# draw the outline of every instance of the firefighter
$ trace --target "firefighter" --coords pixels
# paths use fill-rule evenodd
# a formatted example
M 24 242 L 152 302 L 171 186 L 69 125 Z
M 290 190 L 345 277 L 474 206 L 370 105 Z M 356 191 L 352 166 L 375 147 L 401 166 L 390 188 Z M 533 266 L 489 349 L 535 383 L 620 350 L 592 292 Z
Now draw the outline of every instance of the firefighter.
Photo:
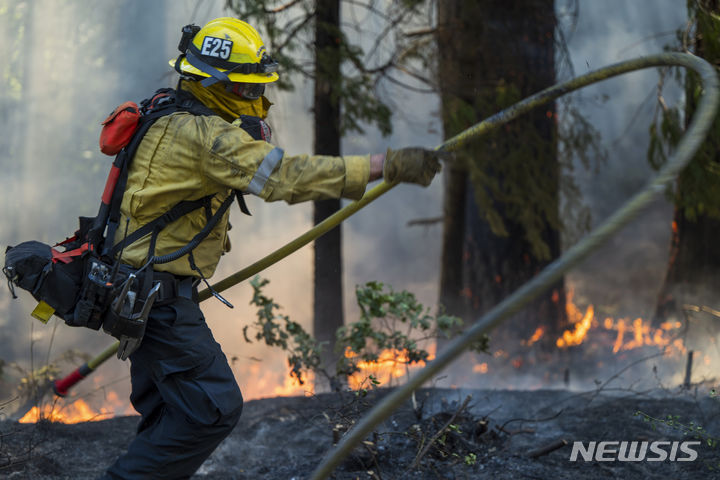
M 254 195 L 266 201 L 282 200 L 291 203 L 330 198 L 360 199 L 369 181 L 384 177 L 387 182 L 408 182 L 427 186 L 440 168 L 437 152 L 416 148 L 402 149 L 381 154 L 356 156 L 289 155 L 270 143 L 270 129 L 264 122 L 271 104 L 263 94 L 267 84 L 278 81 L 277 64 L 269 55 L 256 29 L 235 18 L 217 18 L 200 29 L 192 29 L 186 51 L 170 63 L 180 75 L 177 92 L 191 96 L 213 111 L 215 115 L 194 115 L 181 111 L 159 118 L 145 134 L 132 160 L 121 204 L 121 216 L 130 223 L 115 233 L 115 243 L 123 242 L 123 230 L 132 232 L 167 211 L 181 200 L 192 200 L 216 194 L 210 209 L 198 209 L 168 224 L 152 241 L 149 235 L 123 248 L 120 262 L 137 270 L 147 261 L 149 247 L 159 256 L 190 243 L 214 210 L 235 190 Z M 106 472 L 105 479 L 189 478 L 238 423 L 244 401 L 226 358 L 208 327 L 197 302 L 197 281 L 211 277 L 222 254 L 229 250 L 227 212 L 192 254 L 154 267 L 153 279 L 163 282 L 164 299 L 152 307 L 142 343 L 129 357 L 131 361 L 132 404 L 142 417 L 137 434 L 126 451 Z

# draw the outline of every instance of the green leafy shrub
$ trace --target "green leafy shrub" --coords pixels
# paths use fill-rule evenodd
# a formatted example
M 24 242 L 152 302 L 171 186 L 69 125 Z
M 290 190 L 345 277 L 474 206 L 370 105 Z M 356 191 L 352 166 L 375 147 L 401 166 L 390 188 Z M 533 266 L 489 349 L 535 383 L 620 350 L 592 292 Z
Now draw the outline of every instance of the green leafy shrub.
M 347 378 L 360 371 L 363 363 L 379 363 L 383 354 L 390 354 L 395 365 L 409 367 L 430 360 L 429 344 L 440 335 L 448 337 L 462 327 L 462 319 L 444 314 L 431 315 L 429 308 L 423 306 L 412 293 L 405 291 L 396 292 L 379 282 L 370 282 L 356 288 L 357 303 L 360 308 L 360 319 L 340 328 L 336 333 L 336 346 L 338 357 L 334 372 L 328 372 L 322 368 L 321 353 L 327 345 L 314 339 L 300 324 L 277 312 L 281 307 L 262 292 L 264 287 L 270 282 L 257 276 L 249 282 L 253 288 L 253 297 L 250 303 L 258 308 L 257 317 L 253 323 L 244 327 L 243 334 L 246 342 L 264 341 L 266 345 L 280 348 L 287 353 L 292 376 L 302 384 L 309 372 L 324 376 L 330 380 Z M 382 383 L 372 375 L 369 382 L 360 378 L 356 383 L 357 388 L 374 387 Z M 489 340 L 485 337 L 472 348 L 476 351 L 487 351 Z

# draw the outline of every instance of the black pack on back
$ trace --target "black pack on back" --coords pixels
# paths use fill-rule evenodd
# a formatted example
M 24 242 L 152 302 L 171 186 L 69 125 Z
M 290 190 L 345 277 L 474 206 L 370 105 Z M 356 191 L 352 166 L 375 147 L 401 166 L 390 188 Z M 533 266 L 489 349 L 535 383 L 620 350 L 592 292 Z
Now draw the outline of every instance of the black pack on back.
M 185 91 L 161 88 L 150 98 L 142 101 L 137 111 L 139 119 L 124 119 L 125 124 L 112 124 L 124 111 L 134 115 L 132 102 L 127 102 L 119 107 L 105 120 L 100 144 L 121 148 L 114 161 L 104 188 L 98 213 L 95 217 L 80 217 L 78 229 L 73 236 L 53 246 L 35 241 L 28 241 L 6 249 L 4 272 L 10 289 L 15 299 L 14 285 L 28 291 L 40 302 L 32 315 L 45 322 L 54 314 L 62 318 L 69 325 L 99 329 L 105 322 L 105 329 L 118 338 L 122 336 L 121 329 L 114 327 L 109 330 L 107 324 L 117 325 L 117 315 L 136 318 L 140 310 L 148 313 L 142 302 L 153 302 L 149 298 L 152 287 L 152 265 L 169 262 L 188 254 L 192 266 L 192 251 L 209 233 L 236 197 L 243 213 L 249 214 L 240 192 L 233 192 L 207 221 L 205 227 L 185 246 L 169 254 L 155 257 L 153 246 L 148 254 L 148 262 L 143 268 L 147 281 L 142 285 L 133 285 L 137 292 L 128 292 L 136 276 L 129 280 L 127 269 L 120 269 L 119 255 L 124 247 L 149 234 L 153 235 L 151 246 L 164 226 L 196 209 L 209 206 L 214 194 L 192 201 L 182 201 L 152 221 L 126 236 L 122 242 L 112 245 L 120 221 L 120 207 L 126 185 L 130 163 L 144 135 L 158 118 L 180 111 L 198 115 L 217 115 Z M 265 139 L 265 129 L 257 127 L 258 121 L 244 121 L 253 131 L 243 126 L 255 140 Z

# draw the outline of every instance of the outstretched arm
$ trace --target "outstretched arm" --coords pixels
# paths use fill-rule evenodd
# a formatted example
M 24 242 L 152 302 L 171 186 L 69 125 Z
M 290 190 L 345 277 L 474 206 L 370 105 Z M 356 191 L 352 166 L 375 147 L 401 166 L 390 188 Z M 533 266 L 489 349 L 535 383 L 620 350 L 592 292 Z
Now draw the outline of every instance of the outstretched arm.
M 374 154 L 370 156 L 370 170 L 369 181 L 377 180 L 383 177 L 383 170 L 385 154 Z
M 383 178 L 390 183 L 407 182 L 427 186 L 440 168 L 440 153 L 422 148 L 405 148 L 394 151 L 390 150 L 385 154 L 333 156 L 317 155 L 286 155 L 281 149 L 263 141 L 253 140 L 247 133 L 236 127 L 216 122 L 210 127 L 215 127 L 208 137 L 212 142 L 209 146 L 207 160 L 203 162 L 204 172 L 208 178 L 222 185 L 255 194 L 267 201 L 283 200 L 292 203 L 329 198 L 347 198 L 355 200 L 361 198 L 369 181 Z

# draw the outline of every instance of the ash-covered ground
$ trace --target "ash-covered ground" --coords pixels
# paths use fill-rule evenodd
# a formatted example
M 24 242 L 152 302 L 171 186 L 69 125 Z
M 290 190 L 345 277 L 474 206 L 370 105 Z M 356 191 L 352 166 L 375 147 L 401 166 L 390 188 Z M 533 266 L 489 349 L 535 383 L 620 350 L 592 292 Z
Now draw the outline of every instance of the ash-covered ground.
M 426 389 L 417 393 L 415 404 L 409 400 L 333 473 L 337 480 L 364 479 L 573 479 L 720 479 L 720 447 L 708 447 L 707 438 L 720 438 L 720 401 L 709 396 L 707 385 L 718 385 L 712 379 L 718 353 L 716 345 L 686 344 L 697 353 L 692 378 L 705 383 L 688 391 L 666 386 L 684 382 L 686 354 L 682 352 L 666 357 L 656 346 L 613 353 L 617 332 L 593 327 L 583 345 L 546 355 L 515 345 L 524 362 L 513 365 L 514 357 L 463 357 L 454 363 L 452 383 L 505 389 Z M 320 394 L 310 397 L 280 397 L 247 402 L 239 425 L 193 478 L 202 479 L 302 480 L 308 477 L 344 430 L 387 391 L 382 389 L 363 398 L 353 394 Z M 22 424 L 0 419 L 0 479 L 95 479 L 128 447 L 138 422 L 137 416 L 77 424 Z M 666 241 L 641 241 L 636 232 L 657 232 L 648 226 L 661 223 L 655 216 L 669 220 L 668 212 L 655 209 L 640 219 L 634 229 L 627 229 L 573 275 L 569 282 L 576 290 L 576 301 L 583 310 L 592 302 L 599 322 L 607 316 L 650 319 L 666 264 Z M 620 462 L 608 451 L 608 461 L 570 461 L 573 442 L 671 442 L 694 441 L 701 437 L 695 461 L 652 461 Z M 646 422 L 638 411 L 659 419 L 677 416 L 682 425 L 703 426 L 705 434 L 684 434 L 683 427 Z M 479 362 L 487 362 L 489 371 L 481 375 L 473 372 Z M 532 335 L 533 327 L 519 333 L 517 338 L 526 339 Z M 546 388 L 566 384 L 571 390 Z M 662 446 L 670 457 L 672 443 Z M 624 268 L 638 261 L 645 267 Z M 532 453 L 545 449 L 549 451 L 533 458 Z M 695 329 L 699 316 L 689 318 Z M 464 366 L 468 374 L 458 373 L 458 366 Z M 468 395 L 472 396 L 465 409 L 461 409 Z M 677 459 L 687 456 L 677 451 Z
M 333 478 L 340 480 L 359 479 L 574 479 L 694 479 L 719 478 L 720 448 L 707 446 L 707 436 L 720 437 L 720 402 L 705 393 L 661 390 L 639 394 L 628 391 L 611 395 L 600 391 L 581 393 L 560 390 L 514 391 L 427 389 L 417 392 L 415 406 L 409 400 L 336 470 Z M 347 426 L 387 391 L 381 390 L 362 397 L 355 394 L 322 394 L 310 397 L 280 397 L 247 402 L 240 424 L 192 478 L 203 479 L 306 479 Z M 0 477 L 18 479 L 95 479 L 128 446 L 139 417 L 118 417 L 109 420 L 76 424 L 19 424 L 8 421 L 0 422 Z M 630 441 L 646 442 L 695 440 L 696 434 L 684 435 L 680 428 L 646 421 L 635 415 L 638 410 L 659 419 L 677 415 L 683 424 L 701 425 L 705 430 L 694 461 L 584 461 L 580 455 L 577 462 L 570 461 L 573 442 Z M 538 451 L 562 444 L 562 440 L 569 444 L 538 456 Z M 662 446 L 671 458 L 672 442 Z M 678 450 L 676 459 L 689 457 Z M 618 457 L 607 452 L 605 458 Z M 647 457 L 659 456 L 648 451 Z

